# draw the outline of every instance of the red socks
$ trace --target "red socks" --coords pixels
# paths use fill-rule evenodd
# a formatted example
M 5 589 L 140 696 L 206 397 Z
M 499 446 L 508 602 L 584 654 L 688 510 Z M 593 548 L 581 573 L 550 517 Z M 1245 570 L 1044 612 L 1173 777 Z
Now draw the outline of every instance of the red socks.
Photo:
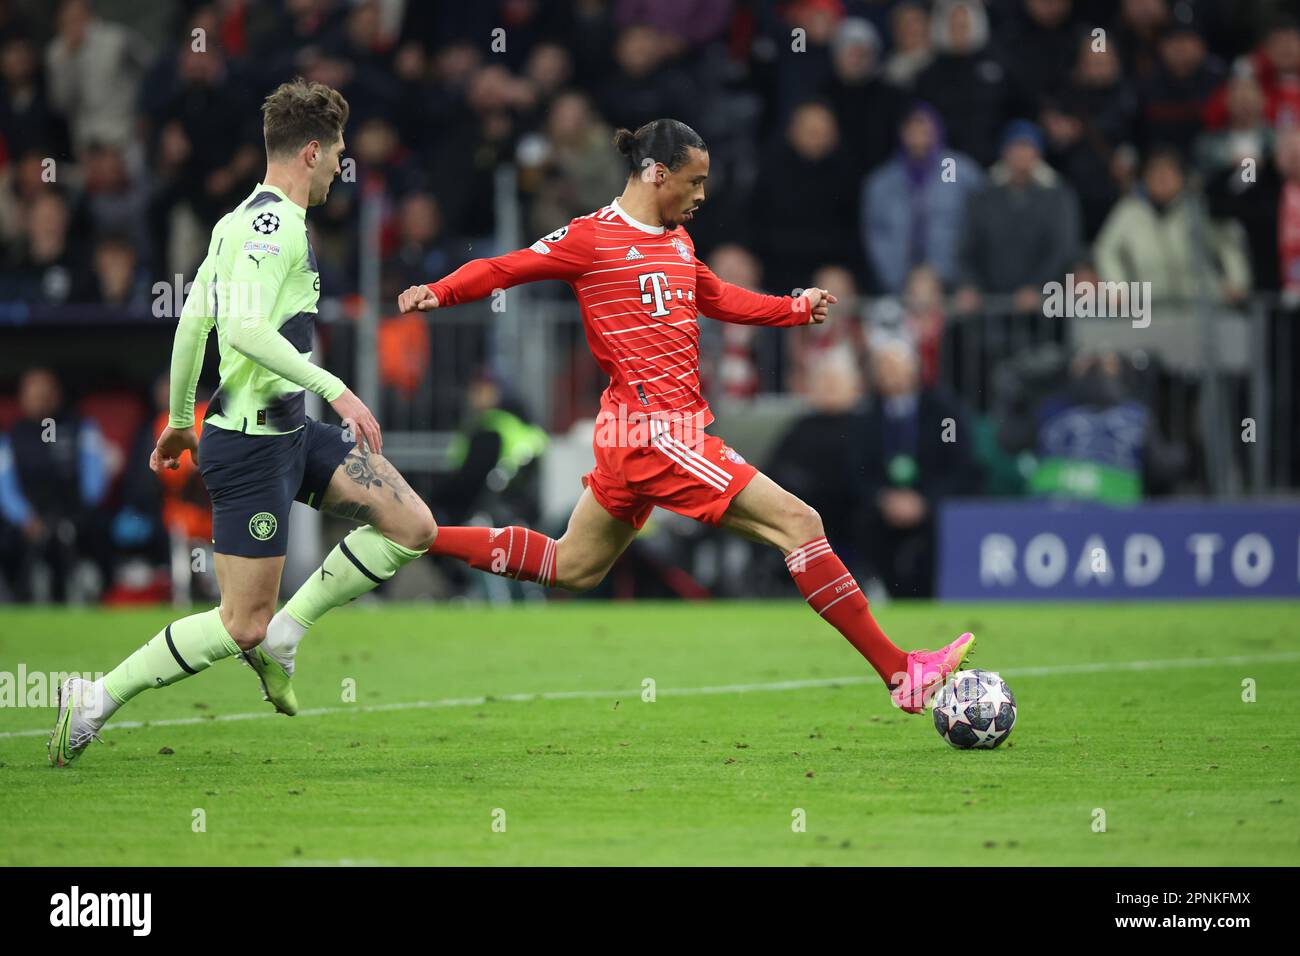
M 787 566 L 797 586 L 809 605 L 836 628 L 870 663 L 887 685 L 892 686 L 897 677 L 907 671 L 907 654 L 893 644 L 874 621 L 867 602 L 856 581 L 832 550 L 825 537 L 821 537 L 793 550 L 786 557 Z
M 433 545 L 428 549 L 430 553 L 458 559 L 477 569 L 522 580 L 536 581 L 546 586 L 554 586 L 556 546 L 554 539 L 535 531 L 517 526 L 494 528 L 472 527 L 440 527 Z

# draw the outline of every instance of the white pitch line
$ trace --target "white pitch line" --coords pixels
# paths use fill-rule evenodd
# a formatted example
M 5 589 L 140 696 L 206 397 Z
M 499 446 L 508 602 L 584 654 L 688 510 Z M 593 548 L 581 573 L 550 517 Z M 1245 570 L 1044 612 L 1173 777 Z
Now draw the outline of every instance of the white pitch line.
M 1264 663 L 1283 663 L 1300 661 L 1300 651 L 1274 654 L 1233 656 L 1214 658 L 1186 658 L 1120 662 L 1103 662 L 1000 669 L 998 673 L 1006 677 L 1033 677 L 1132 671 L 1167 670 Z M 359 706 L 300 709 L 298 716 L 322 716 L 344 713 L 367 713 L 482 706 L 489 703 L 640 697 L 640 688 L 598 691 L 587 690 L 489 695 Z M 845 677 L 779 681 L 773 682 L 658 689 L 657 694 L 664 696 L 718 695 L 825 688 L 877 683 L 875 676 L 856 675 Z M 108 730 L 186 726 L 260 719 L 278 716 L 270 709 L 265 711 L 147 721 L 113 721 Z M 0 732 L 0 739 L 42 736 L 50 734 L 48 728 Z

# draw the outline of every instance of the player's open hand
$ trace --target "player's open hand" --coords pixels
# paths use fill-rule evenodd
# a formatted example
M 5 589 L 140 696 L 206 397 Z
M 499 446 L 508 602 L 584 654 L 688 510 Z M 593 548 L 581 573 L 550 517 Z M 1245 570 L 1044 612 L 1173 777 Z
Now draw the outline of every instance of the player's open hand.
M 817 325 L 823 323 L 828 318 L 830 305 L 838 301 L 836 297 L 827 290 L 819 288 L 810 288 L 804 290 L 800 298 L 806 301 L 803 310 L 809 313 L 809 324 Z
M 193 459 L 197 454 L 198 446 L 197 436 L 193 428 L 176 429 L 169 426 L 164 428 L 157 440 L 155 449 L 150 453 L 149 466 L 153 472 L 160 473 L 165 468 L 171 470 L 179 468 L 181 454 L 188 449 Z
M 354 434 L 358 444 L 364 439 L 365 445 L 371 453 L 382 454 L 382 436 L 378 422 L 361 400 L 349 389 L 345 389 L 343 393 L 330 404 L 342 420 L 344 428 L 349 430 Z
M 439 303 L 436 295 L 425 285 L 416 285 L 410 287 L 398 296 L 398 307 L 400 314 L 414 311 L 428 311 L 437 307 Z

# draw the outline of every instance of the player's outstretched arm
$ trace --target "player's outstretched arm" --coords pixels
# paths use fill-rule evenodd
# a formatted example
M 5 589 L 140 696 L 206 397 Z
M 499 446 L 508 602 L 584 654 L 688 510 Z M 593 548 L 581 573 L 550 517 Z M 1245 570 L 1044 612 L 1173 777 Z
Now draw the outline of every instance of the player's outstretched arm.
M 701 313 L 708 317 L 728 323 L 787 327 L 823 323 L 828 316 L 830 305 L 836 302 L 836 298 L 824 289 L 807 289 L 799 296 L 776 296 L 753 292 L 722 280 L 705 265 L 697 260 L 696 301 Z
M 399 312 L 423 311 L 479 300 L 498 291 L 528 282 L 543 280 L 573 281 L 591 268 L 593 253 L 592 228 L 590 220 L 578 219 L 525 248 L 500 256 L 473 260 L 439 281 L 423 286 L 412 286 L 398 296 Z

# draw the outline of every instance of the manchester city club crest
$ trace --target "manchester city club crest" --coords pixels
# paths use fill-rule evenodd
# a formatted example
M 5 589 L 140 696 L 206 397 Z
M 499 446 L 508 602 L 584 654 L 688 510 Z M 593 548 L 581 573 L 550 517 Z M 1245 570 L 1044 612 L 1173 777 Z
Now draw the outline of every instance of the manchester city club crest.
M 689 248 L 679 238 L 672 238 L 672 244 L 678 254 L 686 263 L 692 262 L 693 256 Z
M 265 211 L 257 215 L 252 222 L 252 226 L 255 231 L 261 234 L 267 235 L 277 231 L 280 225 L 280 221 L 277 215 L 269 211 Z
M 276 517 L 268 512 L 261 512 L 252 516 L 249 522 L 249 531 L 253 538 L 259 541 L 267 541 L 275 535 L 278 525 Z

